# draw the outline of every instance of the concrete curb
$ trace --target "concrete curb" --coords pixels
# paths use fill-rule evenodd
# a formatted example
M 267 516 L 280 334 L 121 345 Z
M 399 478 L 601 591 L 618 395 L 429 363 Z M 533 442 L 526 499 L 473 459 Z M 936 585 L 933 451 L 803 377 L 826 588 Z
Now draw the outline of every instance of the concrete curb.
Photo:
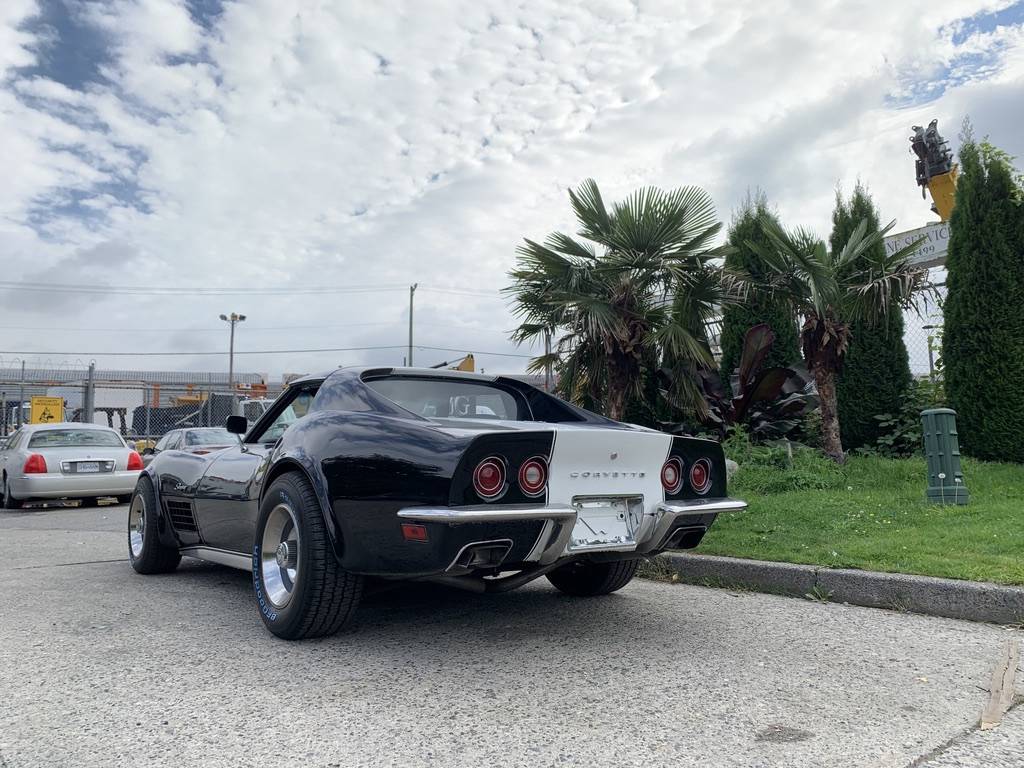
M 902 574 L 886 573 L 683 553 L 667 553 L 658 557 L 668 563 L 681 582 L 701 585 L 739 588 L 802 597 L 811 594 L 836 602 L 966 620 L 1002 624 L 1018 624 L 1024 621 L 1024 588 L 985 583 Z

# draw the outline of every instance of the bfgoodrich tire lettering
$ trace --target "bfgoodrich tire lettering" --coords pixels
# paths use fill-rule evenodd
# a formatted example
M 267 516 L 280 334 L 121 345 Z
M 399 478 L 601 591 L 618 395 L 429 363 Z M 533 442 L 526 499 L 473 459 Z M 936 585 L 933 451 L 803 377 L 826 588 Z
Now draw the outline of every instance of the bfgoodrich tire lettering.
M 131 497 L 128 515 L 128 547 L 129 559 L 134 570 L 141 574 L 154 574 L 171 572 L 176 569 L 182 557 L 176 547 L 168 546 L 160 541 L 157 500 L 152 482 L 147 476 L 141 476 Z
M 612 562 L 593 562 L 582 560 L 570 563 L 549 573 L 547 577 L 551 584 L 564 593 L 575 596 L 592 596 L 605 595 L 619 590 L 631 581 L 639 565 L 640 559 L 629 559 Z
M 363 578 L 340 567 L 328 537 L 318 500 L 308 480 L 299 472 L 291 472 L 277 478 L 269 488 L 261 505 L 253 551 L 253 583 L 257 608 L 264 623 L 274 635 L 291 640 L 331 635 L 352 622 L 362 594 Z

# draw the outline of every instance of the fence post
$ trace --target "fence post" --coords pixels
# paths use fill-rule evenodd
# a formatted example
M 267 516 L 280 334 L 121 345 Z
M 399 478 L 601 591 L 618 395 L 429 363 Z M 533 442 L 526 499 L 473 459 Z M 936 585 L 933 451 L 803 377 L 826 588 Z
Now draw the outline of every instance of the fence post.
M 83 423 L 93 423 L 94 419 L 95 397 L 95 384 L 94 380 L 95 368 L 95 362 L 90 362 L 88 369 L 87 380 L 85 386 L 83 408 Z
M 25 361 L 21 360 L 21 371 L 19 387 L 19 400 L 17 418 L 17 427 L 20 428 L 23 424 L 24 389 L 25 383 Z

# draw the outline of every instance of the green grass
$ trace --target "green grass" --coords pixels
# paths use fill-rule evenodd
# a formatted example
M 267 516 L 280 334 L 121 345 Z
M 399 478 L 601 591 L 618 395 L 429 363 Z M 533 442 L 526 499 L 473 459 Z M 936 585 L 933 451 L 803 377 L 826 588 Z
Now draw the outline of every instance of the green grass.
M 700 546 L 698 552 L 738 557 L 1024 585 L 1024 466 L 964 460 L 963 469 L 971 502 L 966 506 L 938 506 L 925 503 L 925 460 L 853 456 L 843 468 L 835 468 L 808 451 L 797 453 L 790 469 L 756 459 L 741 466 L 730 485 L 730 495 L 746 499 L 750 506 L 746 512 L 720 516 Z

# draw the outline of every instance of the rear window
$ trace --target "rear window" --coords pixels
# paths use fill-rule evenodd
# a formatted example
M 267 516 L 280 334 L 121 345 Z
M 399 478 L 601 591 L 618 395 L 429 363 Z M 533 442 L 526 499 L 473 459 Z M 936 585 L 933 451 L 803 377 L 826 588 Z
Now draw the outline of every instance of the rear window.
M 190 431 L 186 433 L 186 445 L 224 445 L 235 441 L 235 438 L 225 429 L 214 428 L 200 431 Z
M 28 444 L 27 448 L 47 448 L 101 446 L 99 447 L 125 447 L 124 443 L 115 432 L 99 429 L 52 429 L 33 433 Z
M 369 379 L 365 384 L 381 395 L 414 413 L 427 418 L 450 418 L 519 420 L 519 409 L 516 399 L 508 392 L 483 382 L 461 381 L 446 379 L 419 379 L 408 377 Z

